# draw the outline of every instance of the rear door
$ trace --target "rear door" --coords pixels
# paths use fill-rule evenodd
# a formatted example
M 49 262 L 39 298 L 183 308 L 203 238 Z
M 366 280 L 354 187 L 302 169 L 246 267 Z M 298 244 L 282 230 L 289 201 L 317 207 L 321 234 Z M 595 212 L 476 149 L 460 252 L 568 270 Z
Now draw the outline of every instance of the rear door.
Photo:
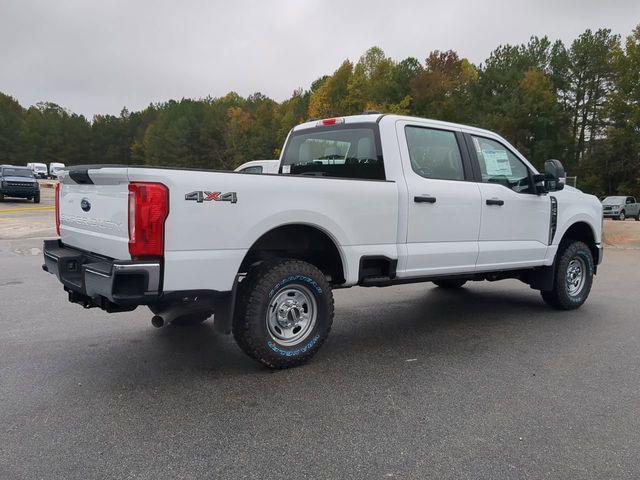
M 479 188 L 472 178 L 469 158 L 460 131 L 407 121 L 401 121 L 396 124 L 404 173 L 408 190 L 408 224 L 406 241 L 407 255 L 406 265 L 397 274 L 401 277 L 417 277 L 444 274 L 473 272 L 478 254 L 478 240 L 481 210 Z
M 477 271 L 520 268 L 544 264 L 549 241 L 551 202 L 550 195 L 537 195 L 532 179 L 532 171 L 510 148 L 498 140 L 477 135 L 467 136 L 471 152 L 479 167 L 481 180 L 478 184 L 481 192 L 482 220 L 479 238 L 479 252 L 477 264 Z

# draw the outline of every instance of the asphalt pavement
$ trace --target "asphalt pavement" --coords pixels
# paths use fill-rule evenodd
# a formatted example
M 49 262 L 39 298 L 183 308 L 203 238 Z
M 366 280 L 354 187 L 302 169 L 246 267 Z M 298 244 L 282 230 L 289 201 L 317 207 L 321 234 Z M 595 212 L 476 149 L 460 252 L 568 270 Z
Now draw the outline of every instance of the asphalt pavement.
M 151 328 L 148 310 L 112 315 L 69 304 L 57 280 L 41 270 L 40 240 L 0 240 L 0 479 L 308 478 L 561 479 L 639 478 L 640 474 L 640 300 L 640 250 L 608 249 L 588 302 L 577 312 L 557 312 L 545 306 L 537 292 L 516 281 L 473 283 L 458 291 L 443 291 L 430 284 L 336 291 L 335 325 L 326 344 L 308 366 L 272 373 L 245 357 L 229 336 L 217 335 L 209 323 L 193 328 Z
M 55 235 L 54 200 L 54 188 L 43 188 L 45 182 L 41 182 L 41 200 L 39 204 L 36 204 L 32 201 L 25 199 L 5 197 L 4 201 L 0 202 L 0 240 L 13 239 L 36 238 Z M 48 180 L 46 183 L 52 183 Z

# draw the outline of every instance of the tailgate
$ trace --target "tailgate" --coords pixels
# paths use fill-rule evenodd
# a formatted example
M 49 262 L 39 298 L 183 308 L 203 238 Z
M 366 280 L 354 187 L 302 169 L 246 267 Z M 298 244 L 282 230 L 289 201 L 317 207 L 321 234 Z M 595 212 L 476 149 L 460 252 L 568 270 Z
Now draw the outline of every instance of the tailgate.
M 61 176 L 60 201 L 60 234 L 62 243 L 83 250 L 116 259 L 130 259 L 129 249 L 128 214 L 128 179 L 127 168 L 102 168 L 80 167 L 72 168 Z

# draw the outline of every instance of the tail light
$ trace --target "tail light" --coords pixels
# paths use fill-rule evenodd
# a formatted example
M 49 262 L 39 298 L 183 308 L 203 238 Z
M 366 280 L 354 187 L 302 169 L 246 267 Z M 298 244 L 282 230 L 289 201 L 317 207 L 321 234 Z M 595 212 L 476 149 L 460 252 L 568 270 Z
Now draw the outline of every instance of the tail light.
M 61 184 L 62 183 L 58 182 L 55 187 L 55 211 L 56 231 L 58 236 L 60 236 L 60 194 Z
M 167 186 L 159 183 L 151 183 L 135 182 L 129 184 L 129 252 L 132 257 L 155 256 L 162 256 L 164 252 L 164 226 L 169 210 L 169 198 Z

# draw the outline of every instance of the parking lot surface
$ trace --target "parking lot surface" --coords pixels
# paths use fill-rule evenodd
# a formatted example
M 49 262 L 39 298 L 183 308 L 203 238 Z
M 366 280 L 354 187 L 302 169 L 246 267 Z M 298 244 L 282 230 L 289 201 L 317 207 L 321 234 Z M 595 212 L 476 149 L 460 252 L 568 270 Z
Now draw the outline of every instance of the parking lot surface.
M 45 182 L 41 182 L 41 202 L 37 204 L 25 199 L 11 198 L 7 197 L 3 202 L 0 202 L 0 240 L 7 239 L 15 239 L 51 236 L 55 235 L 54 200 L 54 194 L 55 190 L 52 188 L 43 188 Z M 47 181 L 46 183 L 50 184 L 53 182 Z
M 444 291 L 427 284 L 336 291 L 336 318 L 327 343 L 307 366 L 286 371 L 270 372 L 244 356 L 229 336 L 221 336 L 207 323 L 195 328 L 151 328 L 148 310 L 112 315 L 68 303 L 56 278 L 41 271 L 40 239 L 4 240 L 0 242 L 0 475 L 6 479 L 166 478 L 436 478 L 441 479 L 638 478 L 640 433 L 640 250 L 607 249 L 589 301 L 577 312 L 557 312 L 545 306 L 537 292 L 516 281 L 473 283 L 459 291 Z

